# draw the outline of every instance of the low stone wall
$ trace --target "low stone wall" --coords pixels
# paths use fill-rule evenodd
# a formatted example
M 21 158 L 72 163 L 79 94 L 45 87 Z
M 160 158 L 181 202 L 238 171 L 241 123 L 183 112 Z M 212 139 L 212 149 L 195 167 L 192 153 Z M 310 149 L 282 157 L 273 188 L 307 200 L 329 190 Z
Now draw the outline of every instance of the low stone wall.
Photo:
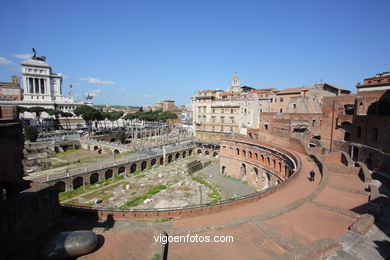
M 217 203 L 199 206 L 201 205 L 179 208 L 175 208 L 139 210 L 117 210 L 102 208 L 82 207 L 64 204 L 61 205 L 64 213 L 81 215 L 82 216 L 91 216 L 106 220 L 108 216 L 112 217 L 116 220 L 128 220 L 143 219 L 147 220 L 160 219 L 174 219 L 192 217 L 217 213 L 248 204 L 261 199 L 274 193 L 288 184 L 296 178 L 301 170 L 301 163 L 299 158 L 290 153 L 289 153 L 295 160 L 297 167 L 295 172 L 286 180 L 265 190 L 247 195 L 234 200 L 228 200 Z

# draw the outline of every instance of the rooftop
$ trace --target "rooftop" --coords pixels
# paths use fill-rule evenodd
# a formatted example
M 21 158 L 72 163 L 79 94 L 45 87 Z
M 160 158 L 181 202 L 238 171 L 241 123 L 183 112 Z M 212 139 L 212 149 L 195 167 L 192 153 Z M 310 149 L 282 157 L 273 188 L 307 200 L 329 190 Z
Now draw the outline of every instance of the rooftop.
M 26 61 L 21 62 L 21 65 L 27 66 L 31 66 L 44 67 L 50 68 L 50 65 L 47 63 L 43 61 L 30 59 L 28 60 L 24 60 Z

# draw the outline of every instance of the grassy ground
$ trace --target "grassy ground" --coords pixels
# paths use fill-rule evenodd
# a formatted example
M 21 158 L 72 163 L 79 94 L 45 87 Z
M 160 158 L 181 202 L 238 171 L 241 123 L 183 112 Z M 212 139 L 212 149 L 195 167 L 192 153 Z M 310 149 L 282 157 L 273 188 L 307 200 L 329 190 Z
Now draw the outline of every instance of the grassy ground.
M 216 188 L 207 182 L 203 179 L 202 178 L 193 176 L 192 179 L 193 180 L 209 188 L 212 192 L 206 195 L 214 199 L 212 202 L 217 202 L 221 200 L 221 195 Z

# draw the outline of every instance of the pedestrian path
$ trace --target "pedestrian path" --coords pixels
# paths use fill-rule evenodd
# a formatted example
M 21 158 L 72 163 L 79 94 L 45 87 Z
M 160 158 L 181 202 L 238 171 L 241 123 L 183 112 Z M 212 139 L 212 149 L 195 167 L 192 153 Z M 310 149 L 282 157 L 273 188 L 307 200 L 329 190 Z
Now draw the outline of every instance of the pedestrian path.
M 365 190 L 365 185 L 357 175 L 350 175 L 329 171 L 323 177 L 315 163 L 308 160 L 306 155 L 300 154 L 293 151 L 289 151 L 297 156 L 301 162 L 301 167 L 296 178 L 282 189 L 266 197 L 252 203 L 218 213 L 209 215 L 175 220 L 168 225 L 165 223 L 163 227 L 156 223 L 152 223 L 139 229 L 138 225 L 134 222 L 122 225 L 120 229 L 114 227 L 110 232 L 108 239 L 115 239 L 116 232 L 125 233 L 153 230 L 158 232 L 164 230 L 170 235 L 182 235 L 193 234 L 213 237 L 215 236 L 228 235 L 234 237 L 234 243 L 169 243 L 168 259 L 289 259 L 294 258 L 298 255 L 309 257 L 303 259 L 310 259 L 315 256 L 320 259 L 339 249 L 338 239 L 351 233 L 350 226 L 357 221 L 367 208 L 369 195 Z M 149 237 L 144 236 L 127 243 L 155 245 L 153 236 Z M 315 180 L 311 183 L 308 178 L 311 170 L 315 170 Z M 103 246 L 100 250 L 105 251 L 113 250 L 107 246 Z M 92 254 L 87 259 L 95 259 Z

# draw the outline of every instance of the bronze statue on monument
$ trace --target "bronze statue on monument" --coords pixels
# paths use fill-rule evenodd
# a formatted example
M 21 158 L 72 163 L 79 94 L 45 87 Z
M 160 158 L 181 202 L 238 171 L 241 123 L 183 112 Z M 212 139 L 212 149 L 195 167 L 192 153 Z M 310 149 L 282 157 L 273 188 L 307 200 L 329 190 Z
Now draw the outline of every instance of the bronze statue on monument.
M 43 63 L 46 59 L 46 57 L 44 56 L 36 56 L 36 52 L 37 52 L 34 47 L 33 49 L 32 47 L 33 55 L 31 58 L 34 60 L 36 60 L 43 61 Z

